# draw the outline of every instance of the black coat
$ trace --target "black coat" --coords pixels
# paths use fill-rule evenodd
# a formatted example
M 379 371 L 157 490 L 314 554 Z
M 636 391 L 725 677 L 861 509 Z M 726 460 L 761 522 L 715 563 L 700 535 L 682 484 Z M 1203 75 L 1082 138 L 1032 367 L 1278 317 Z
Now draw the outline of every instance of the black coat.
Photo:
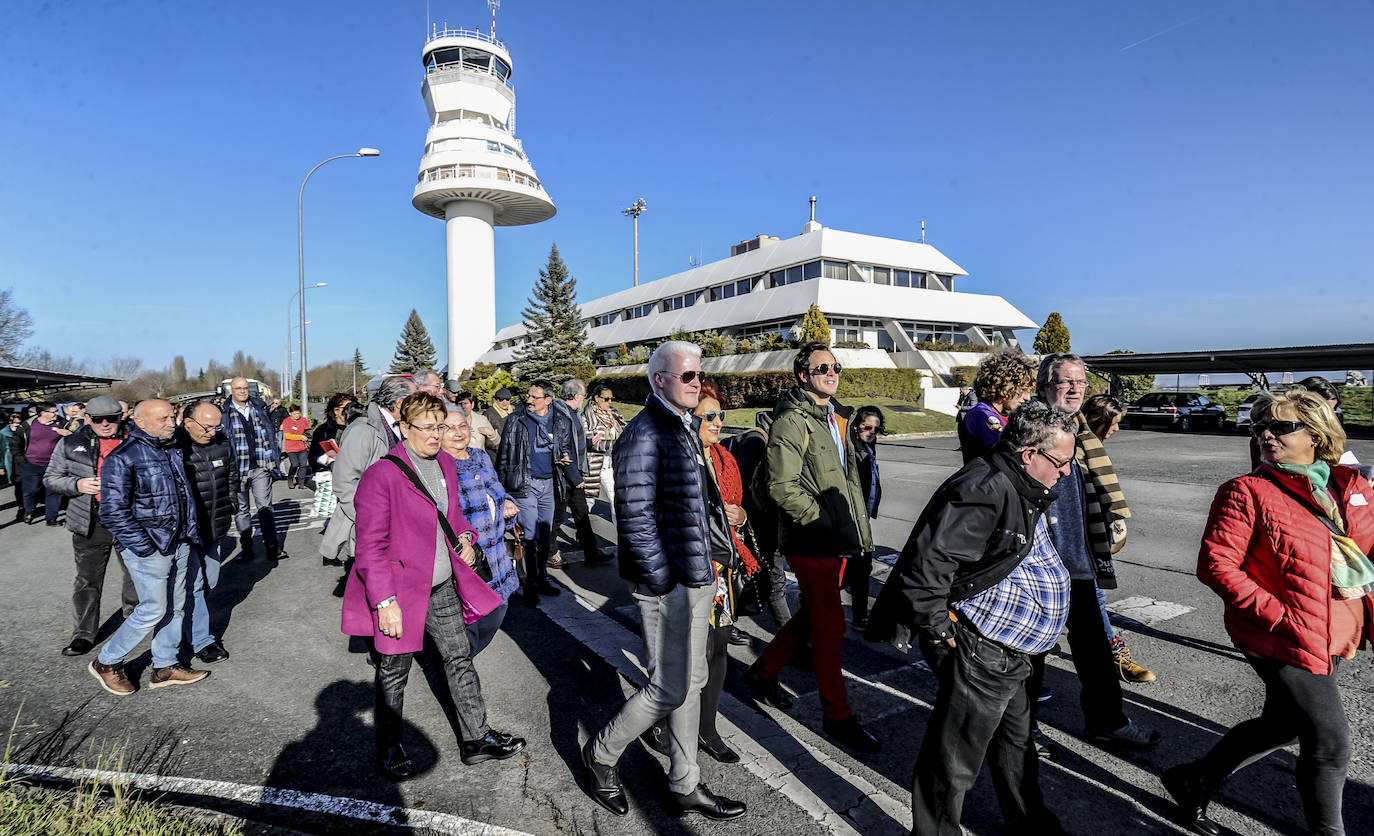
M 240 473 L 231 443 L 223 433 L 218 433 L 205 445 L 196 444 L 184 430 L 178 429 L 177 444 L 181 450 L 196 507 L 201 544 L 208 545 L 229 533 L 235 515 L 239 510 Z
M 698 435 L 700 419 L 692 415 L 690 428 L 655 395 L 650 393 L 644 409 L 627 424 L 611 451 L 615 477 L 615 506 L 618 523 L 619 574 L 632 583 L 645 586 L 652 594 L 664 595 L 679 584 L 694 588 L 716 583 L 710 543 L 706 477 L 702 447 Z
M 528 428 L 524 418 L 527 408 L 522 406 L 510 415 L 505 425 L 495 463 L 496 471 L 509 496 L 514 499 L 523 499 L 527 495 L 530 477 L 530 441 Z M 550 406 L 553 417 L 554 442 L 553 457 L 555 462 L 566 454 L 572 463 L 564 466 L 554 465 L 555 474 L 561 474 L 566 487 L 575 486 L 583 480 L 577 466 L 578 454 L 575 447 L 573 421 L 567 413 Z
M 969 462 L 940 486 L 922 512 L 872 610 L 865 638 L 879 642 L 901 637 L 901 630 L 922 633 L 925 640 L 950 635 L 948 612 L 951 604 L 993 587 L 1007 576 L 1029 554 L 1035 525 L 1057 495 L 1027 474 L 1003 443 L 986 456 Z
M 858 439 L 854 439 L 853 443 L 856 462 L 858 466 L 861 489 L 866 507 L 873 480 L 873 467 L 876 456 L 876 450 Z M 880 476 L 870 517 L 876 519 L 882 498 L 881 476 Z
M 345 428 L 334 422 L 331 417 L 323 423 L 316 427 L 312 434 L 308 451 L 309 464 L 313 472 L 332 471 L 334 462 L 331 458 L 328 464 L 321 464 L 319 460 L 325 453 L 322 443 L 326 441 L 334 441 L 337 446 L 339 436 Z
M 85 425 L 70 435 L 60 439 L 43 477 L 43 484 L 47 490 L 70 498 L 67 508 L 66 528 L 80 537 L 91 537 L 98 517 L 98 503 L 94 496 L 80 493 L 76 485 L 82 478 L 96 477 L 99 460 L 100 440 L 89 425 Z

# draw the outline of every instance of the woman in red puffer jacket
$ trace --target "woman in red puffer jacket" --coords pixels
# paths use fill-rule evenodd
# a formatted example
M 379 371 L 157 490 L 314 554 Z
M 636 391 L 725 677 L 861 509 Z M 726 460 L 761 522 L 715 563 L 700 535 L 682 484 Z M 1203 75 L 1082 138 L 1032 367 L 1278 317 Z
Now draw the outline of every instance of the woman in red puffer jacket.
M 1346 436 L 1328 403 L 1310 392 L 1294 392 L 1255 403 L 1252 432 L 1260 442 L 1261 464 L 1253 473 L 1224 483 L 1213 502 L 1198 561 L 1198 576 L 1224 600 L 1226 630 L 1266 686 L 1262 715 L 1237 725 L 1200 760 L 1166 770 L 1161 779 L 1177 803 L 1179 820 L 1193 832 L 1213 836 L 1221 831 L 1206 815 L 1208 799 L 1232 771 L 1296 740 L 1300 744 L 1296 779 L 1311 833 L 1344 834 L 1340 805 L 1350 753 L 1350 734 L 1335 677 L 1338 660 L 1351 658 L 1369 640 L 1374 611 L 1370 593 L 1374 569 L 1366 555 L 1374 544 L 1374 490 L 1355 468 L 1337 464 Z

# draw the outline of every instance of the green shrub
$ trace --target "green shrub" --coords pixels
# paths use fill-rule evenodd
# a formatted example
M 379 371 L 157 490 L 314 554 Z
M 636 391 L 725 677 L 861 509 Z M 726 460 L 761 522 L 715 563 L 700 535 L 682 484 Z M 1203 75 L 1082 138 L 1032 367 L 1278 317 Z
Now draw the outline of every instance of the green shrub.
M 842 375 L 837 396 L 844 403 L 860 399 L 886 397 L 913 403 L 921 403 L 921 371 L 912 369 L 846 369 Z M 728 409 L 747 407 L 770 407 L 789 389 L 795 385 L 795 378 L 790 371 L 763 371 L 759 372 L 723 372 L 706 375 L 720 391 L 724 407 Z M 588 386 L 603 383 L 611 387 L 616 401 L 630 403 L 643 403 L 650 393 L 647 375 L 604 375 L 591 380 Z
M 985 353 L 1001 350 L 1002 346 L 997 344 L 987 345 L 968 343 L 956 343 L 945 341 L 923 341 L 915 343 L 915 347 L 920 350 L 939 351 L 951 351 Z
M 833 347 L 839 349 L 871 349 L 872 347 L 867 342 L 860 340 L 843 340 L 835 343 Z
M 977 366 L 960 365 L 952 367 L 949 375 L 952 379 L 952 383 L 957 386 L 972 386 L 972 384 L 977 372 Z

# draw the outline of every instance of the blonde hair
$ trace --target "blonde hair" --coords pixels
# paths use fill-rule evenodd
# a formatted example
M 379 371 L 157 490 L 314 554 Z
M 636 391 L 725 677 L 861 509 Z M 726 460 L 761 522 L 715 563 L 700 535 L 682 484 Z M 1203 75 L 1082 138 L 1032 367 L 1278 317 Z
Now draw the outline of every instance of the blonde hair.
M 413 426 L 417 420 L 427 415 L 434 414 L 439 422 L 444 421 L 447 414 L 447 405 L 444 400 L 427 392 L 419 391 L 406 396 L 401 406 L 399 419 L 409 425 Z
M 1291 407 L 1297 414 L 1300 421 L 1306 425 L 1314 443 L 1316 458 L 1332 463 L 1336 463 L 1345 449 L 1347 437 L 1332 408 L 1318 395 L 1307 390 L 1292 389 L 1283 394 L 1262 396 L 1252 407 L 1252 420 L 1258 423 L 1271 420 L 1276 412 Z

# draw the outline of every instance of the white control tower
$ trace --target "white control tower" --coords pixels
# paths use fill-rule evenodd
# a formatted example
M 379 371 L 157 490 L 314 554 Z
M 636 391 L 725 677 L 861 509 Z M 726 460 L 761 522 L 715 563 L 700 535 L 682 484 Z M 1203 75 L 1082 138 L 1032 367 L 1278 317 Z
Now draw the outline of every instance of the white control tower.
M 431 120 L 412 203 L 418 210 L 445 221 L 447 253 L 448 322 L 448 375 L 455 377 L 491 348 L 495 334 L 495 276 L 493 227 L 531 224 L 550 219 L 557 210 L 540 183 L 520 141 L 515 138 L 515 93 L 511 81 L 512 63 L 504 43 L 478 31 L 434 27 L 421 53 L 425 70 L 422 92 Z

